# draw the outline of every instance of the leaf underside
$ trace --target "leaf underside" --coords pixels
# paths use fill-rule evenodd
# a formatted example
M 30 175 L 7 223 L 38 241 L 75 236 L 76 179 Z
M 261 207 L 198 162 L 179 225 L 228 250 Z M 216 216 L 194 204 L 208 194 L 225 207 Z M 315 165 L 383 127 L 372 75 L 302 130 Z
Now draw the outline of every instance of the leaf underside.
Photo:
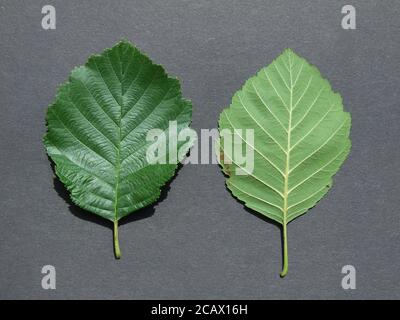
M 114 222 L 131 213 L 156 201 L 160 194 L 160 189 L 174 174 L 178 163 L 166 164 L 148 164 L 146 160 L 146 151 L 151 142 L 146 141 L 146 133 L 153 128 L 168 130 L 169 121 L 177 120 L 178 132 L 190 125 L 192 109 L 191 103 L 182 97 L 179 81 L 169 77 L 161 66 L 154 63 L 130 43 L 124 40 L 99 55 L 92 55 L 85 65 L 73 69 L 68 81 L 60 86 L 55 101 L 49 107 L 47 113 L 47 123 L 48 131 L 44 138 L 44 143 L 48 154 L 54 162 L 56 174 L 68 189 L 74 203 L 89 211 Z M 178 142 L 178 148 L 182 146 L 184 142 Z
M 228 174 L 227 185 L 231 192 L 248 207 L 283 225 L 285 225 L 311 208 L 327 193 L 332 184 L 332 178 L 348 155 L 351 145 L 349 134 L 351 123 L 350 114 L 343 111 L 341 96 L 333 91 L 328 81 L 323 78 L 317 69 L 288 48 L 268 66 L 260 70 L 257 75 L 247 80 L 242 89 L 234 95 L 231 105 L 220 114 L 219 129 L 254 129 L 254 145 L 249 146 L 254 152 L 254 170 L 243 175 L 237 175 L 235 169 L 240 168 L 245 171 L 244 166 L 237 163 L 232 155 L 223 148 L 223 137 L 220 138 L 221 152 L 227 161 L 221 161 L 224 172 Z M 243 131 L 234 133 L 246 144 L 246 138 Z

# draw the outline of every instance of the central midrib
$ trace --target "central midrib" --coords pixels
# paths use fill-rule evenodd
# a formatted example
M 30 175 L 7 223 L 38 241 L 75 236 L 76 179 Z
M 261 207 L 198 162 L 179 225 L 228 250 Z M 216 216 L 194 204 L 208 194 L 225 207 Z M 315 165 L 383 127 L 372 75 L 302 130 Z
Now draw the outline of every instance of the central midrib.
M 114 222 L 115 224 L 118 220 L 118 200 L 119 196 L 118 194 L 119 188 L 120 172 L 121 160 L 120 153 L 121 145 L 122 131 L 121 127 L 122 117 L 123 106 L 122 105 L 123 101 L 122 96 L 123 98 L 122 89 L 122 82 L 121 84 L 121 103 L 120 103 L 116 100 L 117 103 L 120 108 L 120 111 L 118 121 L 118 139 L 116 151 L 116 163 L 115 167 L 116 169 L 116 174 L 115 176 L 116 180 L 115 189 L 114 210 Z
M 287 146 L 286 159 L 284 179 L 284 194 L 283 192 L 284 197 L 283 224 L 286 225 L 287 223 L 288 200 L 288 188 L 289 174 L 290 160 L 291 138 L 291 129 L 292 115 L 293 93 L 292 69 L 292 67 L 291 54 L 290 52 L 288 53 L 289 59 L 289 64 L 290 86 L 290 101 L 289 110 L 288 133 Z

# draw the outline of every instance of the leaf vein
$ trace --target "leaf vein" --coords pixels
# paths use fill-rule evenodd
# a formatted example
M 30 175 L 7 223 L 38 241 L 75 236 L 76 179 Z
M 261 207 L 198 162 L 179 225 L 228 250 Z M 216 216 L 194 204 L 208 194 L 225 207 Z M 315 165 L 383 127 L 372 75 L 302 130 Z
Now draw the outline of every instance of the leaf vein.
M 114 164 L 109 160 L 103 156 L 87 145 L 76 136 L 65 124 L 54 110 L 54 108 L 49 108 L 49 111 L 53 112 L 53 113 L 56 117 L 58 120 L 69 133 L 79 142 L 89 150 L 96 155 L 110 164 L 114 167 Z
M 261 129 L 275 142 L 286 155 L 286 151 L 268 131 L 262 126 L 261 125 L 252 115 L 245 106 L 242 101 L 242 100 L 239 93 L 238 96 L 238 97 L 241 104 L 245 110 L 250 116 L 253 120 L 259 127 Z
M 278 118 L 272 111 L 268 105 L 267 105 L 258 92 L 255 85 L 253 81 L 251 81 L 251 83 L 256 93 L 256 94 L 260 100 L 267 109 L 285 131 L 285 132 L 289 132 L 288 131 L 282 123 Z
M 294 170 L 305 161 L 308 159 L 322 148 L 335 136 L 344 125 L 347 121 L 347 119 L 346 118 L 343 122 L 335 131 L 323 144 L 314 151 L 301 161 L 294 167 L 291 169 L 290 169 L 289 173 L 293 172 L 293 170 Z

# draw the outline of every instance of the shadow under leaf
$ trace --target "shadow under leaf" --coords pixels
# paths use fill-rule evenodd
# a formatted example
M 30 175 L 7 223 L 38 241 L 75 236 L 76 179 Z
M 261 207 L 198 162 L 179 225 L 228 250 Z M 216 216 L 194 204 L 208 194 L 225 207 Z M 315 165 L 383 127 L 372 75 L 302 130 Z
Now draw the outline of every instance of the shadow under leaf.
M 69 211 L 75 216 L 83 220 L 95 223 L 102 226 L 113 230 L 113 224 L 112 222 L 97 215 L 81 208 L 75 204 L 73 202 L 70 197 L 69 192 L 55 174 L 54 164 L 51 160 L 51 165 L 53 172 L 55 176 L 53 182 L 54 188 L 58 194 L 69 206 Z M 176 170 L 174 175 L 165 185 L 161 187 L 161 193 L 157 201 L 152 204 L 133 212 L 127 216 L 121 219 L 119 223 L 120 226 L 131 222 L 147 218 L 153 215 L 155 211 L 155 207 L 166 198 L 171 184 L 176 178 L 179 172 L 183 165 L 179 163 Z

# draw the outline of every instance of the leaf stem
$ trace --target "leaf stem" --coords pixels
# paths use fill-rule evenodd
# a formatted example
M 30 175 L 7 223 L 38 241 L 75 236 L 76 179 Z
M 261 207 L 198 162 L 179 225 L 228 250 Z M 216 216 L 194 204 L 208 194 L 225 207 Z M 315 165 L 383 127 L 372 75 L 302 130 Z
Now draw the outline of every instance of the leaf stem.
M 121 255 L 120 246 L 119 247 L 118 230 L 118 220 L 115 219 L 114 222 L 114 229 L 113 227 L 114 233 L 113 231 L 114 239 L 114 250 L 116 259 L 120 259 Z
M 280 274 L 281 277 L 285 277 L 288 271 L 288 252 L 287 233 L 287 224 L 286 221 L 283 225 L 283 268 L 281 273 Z
M 283 228 L 283 268 L 280 274 L 281 278 L 285 277 L 288 271 L 288 256 L 287 233 L 287 224 L 288 204 L 289 184 L 290 162 L 291 140 L 292 121 L 293 101 L 293 89 L 292 68 L 292 64 L 290 50 L 288 55 L 289 61 L 290 86 L 290 104 L 289 113 L 288 136 L 286 158 L 285 172 L 284 179 L 284 201 L 283 224 L 282 222 Z

